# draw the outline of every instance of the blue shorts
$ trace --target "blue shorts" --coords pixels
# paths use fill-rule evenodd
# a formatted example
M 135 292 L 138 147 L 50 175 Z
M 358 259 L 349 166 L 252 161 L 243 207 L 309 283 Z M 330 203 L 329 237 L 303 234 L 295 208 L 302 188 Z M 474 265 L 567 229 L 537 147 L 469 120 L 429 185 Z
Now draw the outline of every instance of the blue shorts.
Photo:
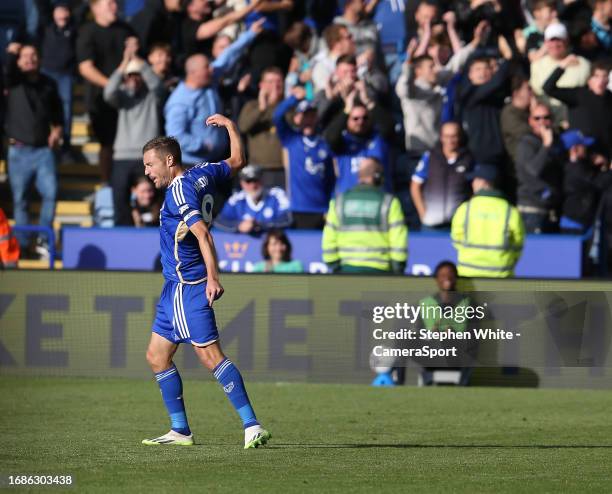
M 192 285 L 166 280 L 163 287 L 157 307 L 155 319 L 151 330 L 175 344 L 182 343 L 190 343 L 197 346 L 205 346 L 217 341 L 219 337 L 213 309 L 209 305 L 205 294 L 206 282 Z

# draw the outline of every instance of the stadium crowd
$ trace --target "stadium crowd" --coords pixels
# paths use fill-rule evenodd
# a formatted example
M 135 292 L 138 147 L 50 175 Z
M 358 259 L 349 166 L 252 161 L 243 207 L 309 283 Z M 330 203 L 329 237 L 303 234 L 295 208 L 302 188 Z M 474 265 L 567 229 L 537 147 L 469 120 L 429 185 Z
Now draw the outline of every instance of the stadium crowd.
M 496 185 L 517 208 L 528 233 L 586 233 L 612 219 L 612 94 L 609 74 L 612 57 L 612 0 L 419 0 L 122 0 L 27 0 L 26 18 L 0 23 L 4 69 L 2 114 L 16 224 L 27 224 L 28 185 L 33 181 L 42 198 L 40 223 L 51 226 L 58 189 L 56 165 L 77 159 L 71 144 L 72 92 L 77 81 L 85 83 L 87 109 L 93 133 L 99 142 L 100 181 L 112 188 L 114 225 L 156 225 L 160 207 L 143 177 L 141 145 L 159 134 L 177 137 L 186 164 L 220 160 L 227 154 L 228 138 L 221 129 L 205 127 L 204 118 L 219 111 L 236 121 L 245 140 L 249 161 L 233 193 L 229 189 L 215 202 L 218 228 L 256 235 L 277 228 L 323 229 L 331 199 L 357 185 L 360 163 L 367 158 L 383 166 L 382 188 L 397 197 L 410 230 L 449 231 L 454 213 L 472 194 L 470 171 L 477 165 L 496 168 Z

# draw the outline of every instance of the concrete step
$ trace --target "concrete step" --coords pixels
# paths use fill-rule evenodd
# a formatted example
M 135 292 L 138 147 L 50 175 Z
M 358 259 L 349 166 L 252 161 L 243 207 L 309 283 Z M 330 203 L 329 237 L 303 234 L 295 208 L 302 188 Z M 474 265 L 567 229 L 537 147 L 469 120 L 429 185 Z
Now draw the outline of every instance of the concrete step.
M 36 260 L 22 259 L 18 261 L 18 269 L 49 269 L 49 260 Z M 63 262 L 60 260 L 56 260 L 54 263 L 54 269 L 63 269 Z
M 95 179 L 100 177 L 100 167 L 96 165 L 92 165 L 88 163 L 79 163 L 77 164 L 72 164 L 62 165 L 58 166 L 58 172 L 61 177 L 90 177 Z

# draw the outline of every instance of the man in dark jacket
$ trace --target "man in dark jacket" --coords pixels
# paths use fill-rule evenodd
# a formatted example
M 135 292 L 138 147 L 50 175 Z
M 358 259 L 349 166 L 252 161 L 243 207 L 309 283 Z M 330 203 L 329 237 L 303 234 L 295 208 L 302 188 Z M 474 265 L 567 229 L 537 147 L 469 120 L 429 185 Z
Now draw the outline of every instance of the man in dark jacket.
M 6 76 L 7 89 L 5 130 L 9 141 L 8 159 L 11 188 L 13 195 L 15 221 L 17 225 L 24 225 L 29 223 L 27 201 L 26 201 L 29 185 L 33 180 L 42 200 L 40 216 L 40 225 L 52 227 L 55 210 L 57 189 L 56 166 L 53 150 L 61 141 L 63 116 L 61 103 L 55 82 L 50 78 L 40 73 L 38 53 L 34 46 L 12 44 L 9 48 L 9 55 Z M 42 256 L 48 255 L 48 241 L 45 235 L 38 239 L 37 251 Z M 25 251 L 28 241 L 27 237 L 18 236 L 21 246 Z
M 517 146 L 517 158 L 516 167 L 518 183 L 518 209 L 523 219 L 527 233 L 551 233 L 556 231 L 558 226 L 558 214 L 561 203 L 561 193 L 563 173 L 563 165 L 565 158 L 562 147 L 555 136 L 552 126 L 552 115 L 549 107 L 543 104 L 537 104 L 531 110 L 529 120 L 531 132 L 522 137 Z
M 53 7 L 53 21 L 45 28 L 42 39 L 42 54 L 41 61 L 42 71 L 56 82 L 59 94 L 63 104 L 64 121 L 63 126 L 63 140 L 62 149 L 64 153 L 63 158 L 74 159 L 70 152 L 72 116 L 72 94 L 76 64 L 76 50 L 75 46 L 76 36 L 76 30 L 71 21 L 71 14 L 66 0 L 62 0 Z
M 568 130 L 561 135 L 561 140 L 570 157 L 566 162 L 565 169 L 563 192 L 564 197 L 562 215 L 560 222 L 561 232 L 571 234 L 583 234 L 593 223 L 602 193 L 612 187 L 612 173 L 607 162 L 601 159 L 601 155 L 596 154 L 589 156 L 589 148 L 594 144 L 595 139 L 583 135 L 579 130 Z
M 476 58 L 471 63 L 468 72 L 468 82 L 459 89 L 458 98 L 461 110 L 463 129 L 469 137 L 469 148 L 477 162 L 496 164 L 501 167 L 505 159 L 505 150 L 500 123 L 500 114 L 503 107 L 506 94 L 506 87 L 510 71 L 509 61 L 502 62 L 494 74 L 492 67 L 492 60 L 487 58 Z
M 571 61 L 568 56 L 553 72 L 543 86 L 544 91 L 550 96 L 558 99 L 567 105 L 569 109 L 569 121 L 572 128 L 579 130 L 585 135 L 591 136 L 596 139 L 594 151 L 602 154 L 608 158 L 612 158 L 612 92 L 608 90 L 609 76 L 609 68 L 602 62 L 597 62 L 592 65 L 591 73 L 586 86 L 570 88 L 560 88 L 557 84 L 564 73 L 566 68 Z

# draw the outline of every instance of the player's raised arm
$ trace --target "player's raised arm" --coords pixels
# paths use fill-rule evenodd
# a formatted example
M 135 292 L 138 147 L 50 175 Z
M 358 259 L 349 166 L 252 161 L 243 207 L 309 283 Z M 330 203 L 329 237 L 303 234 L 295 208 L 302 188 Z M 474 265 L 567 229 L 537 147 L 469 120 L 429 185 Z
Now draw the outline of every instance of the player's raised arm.
M 230 157 L 225 160 L 229 165 L 232 171 L 232 176 L 235 176 L 246 164 L 246 157 L 239 131 L 235 123 L 231 119 L 219 114 L 214 114 L 207 118 L 206 125 L 221 126 L 226 128 L 228 132 L 230 141 Z

